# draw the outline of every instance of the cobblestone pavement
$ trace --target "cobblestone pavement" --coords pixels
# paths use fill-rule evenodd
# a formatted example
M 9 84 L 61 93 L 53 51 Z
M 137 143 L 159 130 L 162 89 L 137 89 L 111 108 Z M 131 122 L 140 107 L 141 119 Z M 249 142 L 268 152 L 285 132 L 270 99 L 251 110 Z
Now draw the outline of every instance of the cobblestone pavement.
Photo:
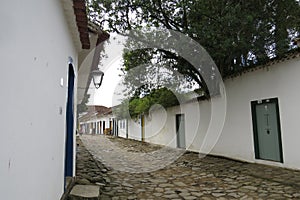
M 201 199 L 205 200 L 214 199 L 300 199 L 300 171 L 290 170 L 262 165 L 245 163 L 217 157 L 209 156 L 200 158 L 199 154 L 191 152 L 183 152 L 182 150 L 167 148 L 157 145 L 107 136 L 99 135 L 83 135 L 77 141 L 78 145 L 77 150 L 77 184 L 94 184 L 100 186 L 100 194 L 99 199 L 111 199 L 115 200 L 132 199 Z M 170 162 L 175 158 L 174 162 Z

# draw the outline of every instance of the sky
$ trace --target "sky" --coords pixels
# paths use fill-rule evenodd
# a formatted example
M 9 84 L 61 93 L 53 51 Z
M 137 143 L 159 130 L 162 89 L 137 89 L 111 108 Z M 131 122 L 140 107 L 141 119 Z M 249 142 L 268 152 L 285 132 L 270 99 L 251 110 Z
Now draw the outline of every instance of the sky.
M 105 44 L 105 50 L 106 58 L 101 58 L 100 65 L 98 66 L 100 70 L 104 72 L 104 76 L 102 84 L 99 89 L 95 89 L 94 85 L 91 83 L 89 92 L 90 96 L 89 100 L 88 105 L 100 105 L 108 107 L 113 107 L 111 106 L 119 105 L 124 96 L 116 95 L 116 93 L 121 93 L 124 88 L 121 83 L 122 83 L 122 77 L 119 76 L 124 73 L 120 69 L 122 66 L 122 61 L 123 63 L 122 57 L 124 46 L 126 40 L 124 36 L 119 35 L 115 34 L 111 34 L 109 42 Z M 163 70 L 163 66 L 160 66 L 160 70 L 157 73 L 160 78 L 167 77 L 164 72 L 168 75 L 169 70 Z M 178 77 L 181 81 L 176 81 L 181 83 L 185 87 L 186 87 L 183 83 L 185 79 L 180 73 Z M 157 79 L 153 78 L 147 81 L 152 82 L 157 80 Z M 132 73 L 139 73 L 139 71 L 134 71 L 133 69 Z M 189 88 L 189 92 L 195 88 Z M 174 86 L 177 84 L 175 83 L 172 85 Z
M 99 65 L 99 69 L 104 72 L 103 82 L 99 89 L 90 89 L 89 92 L 91 94 L 88 105 L 102 105 L 107 107 L 111 107 L 120 103 L 120 99 L 119 101 L 114 94 L 115 90 L 119 87 L 118 84 L 121 80 L 120 74 L 122 74 L 120 69 L 122 62 L 123 44 L 125 41 L 124 37 L 116 34 L 111 34 L 109 41 L 110 42 L 105 44 L 105 52 L 107 57 L 101 60 L 102 65 Z

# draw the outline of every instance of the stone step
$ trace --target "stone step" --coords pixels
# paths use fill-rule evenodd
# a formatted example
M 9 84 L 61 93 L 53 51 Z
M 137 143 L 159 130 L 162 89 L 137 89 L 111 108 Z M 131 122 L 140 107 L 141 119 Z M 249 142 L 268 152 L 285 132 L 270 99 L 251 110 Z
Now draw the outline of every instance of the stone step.
M 72 189 L 68 197 L 68 200 L 99 200 L 100 191 L 100 187 L 96 185 L 75 185 Z

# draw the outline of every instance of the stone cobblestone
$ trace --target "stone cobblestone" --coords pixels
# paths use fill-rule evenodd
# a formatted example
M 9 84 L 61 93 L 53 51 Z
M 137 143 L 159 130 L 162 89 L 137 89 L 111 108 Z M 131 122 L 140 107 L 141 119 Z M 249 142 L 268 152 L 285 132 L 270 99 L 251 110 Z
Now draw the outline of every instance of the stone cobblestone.
M 99 199 L 112 199 L 116 200 L 131 199 L 207 199 L 205 200 L 216 199 L 220 200 L 227 199 L 300 199 L 300 171 L 286 169 L 255 164 L 240 162 L 218 157 L 208 156 L 200 158 L 199 154 L 191 152 L 182 152 L 182 150 L 167 148 L 142 142 L 100 135 L 84 135 L 77 139 L 78 146 L 77 149 L 77 184 L 96 185 L 100 186 L 100 192 Z

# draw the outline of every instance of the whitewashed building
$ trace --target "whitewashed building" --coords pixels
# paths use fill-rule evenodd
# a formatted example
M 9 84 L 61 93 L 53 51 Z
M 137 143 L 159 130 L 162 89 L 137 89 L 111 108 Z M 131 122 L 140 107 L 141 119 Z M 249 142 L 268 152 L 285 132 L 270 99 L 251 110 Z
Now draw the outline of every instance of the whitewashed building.
M 124 138 L 128 138 L 129 134 L 128 136 L 128 124 L 129 120 L 127 119 L 119 119 L 118 122 L 118 136 Z
M 41 1 L 31 0 L 24 1 L 5 1 L 0 4 L 0 23 L 1 27 L 0 38 L 0 55 L 1 59 L 0 88 L 1 93 L 0 108 L 1 135 L 0 146 L 0 189 L 1 199 L 16 200 L 20 199 L 41 200 L 58 200 L 65 191 L 65 176 L 75 176 L 75 136 L 77 95 L 80 102 L 85 91 L 76 90 L 78 85 L 79 89 L 86 88 L 89 81 L 88 73 L 91 69 L 91 62 L 84 60 L 99 39 L 102 33 L 89 29 L 86 14 L 85 0 L 45 0 Z M 88 72 L 82 74 L 80 70 Z
M 113 115 L 112 108 L 108 108 L 103 106 L 97 106 L 93 105 L 95 106 L 89 106 L 87 112 L 82 114 L 79 118 L 80 132 L 82 134 L 111 134 L 117 136 L 118 136 L 119 127 L 119 123 L 117 118 Z
M 163 110 L 158 110 L 134 120 L 128 120 L 127 135 L 130 138 L 158 144 L 181 148 L 197 152 L 211 154 L 254 163 L 258 163 L 295 169 L 300 169 L 300 158 L 298 153 L 300 149 L 298 142 L 300 139 L 299 129 L 300 95 L 299 91 L 300 85 L 299 77 L 300 73 L 300 52 L 296 51 L 279 60 L 274 60 L 263 66 L 258 66 L 233 77 L 228 77 L 224 82 L 226 93 L 225 110 L 221 111 L 225 113 L 223 121 L 221 115 L 216 115 L 212 117 L 213 110 L 211 101 L 193 101 Z M 219 118 L 220 124 L 210 126 L 210 118 Z M 215 105 L 221 104 L 223 100 L 216 97 L 212 100 Z M 218 133 L 217 126 L 222 127 L 220 133 Z M 216 134 L 207 134 L 208 129 L 211 133 L 215 132 Z M 118 134 L 124 138 L 127 134 Z

